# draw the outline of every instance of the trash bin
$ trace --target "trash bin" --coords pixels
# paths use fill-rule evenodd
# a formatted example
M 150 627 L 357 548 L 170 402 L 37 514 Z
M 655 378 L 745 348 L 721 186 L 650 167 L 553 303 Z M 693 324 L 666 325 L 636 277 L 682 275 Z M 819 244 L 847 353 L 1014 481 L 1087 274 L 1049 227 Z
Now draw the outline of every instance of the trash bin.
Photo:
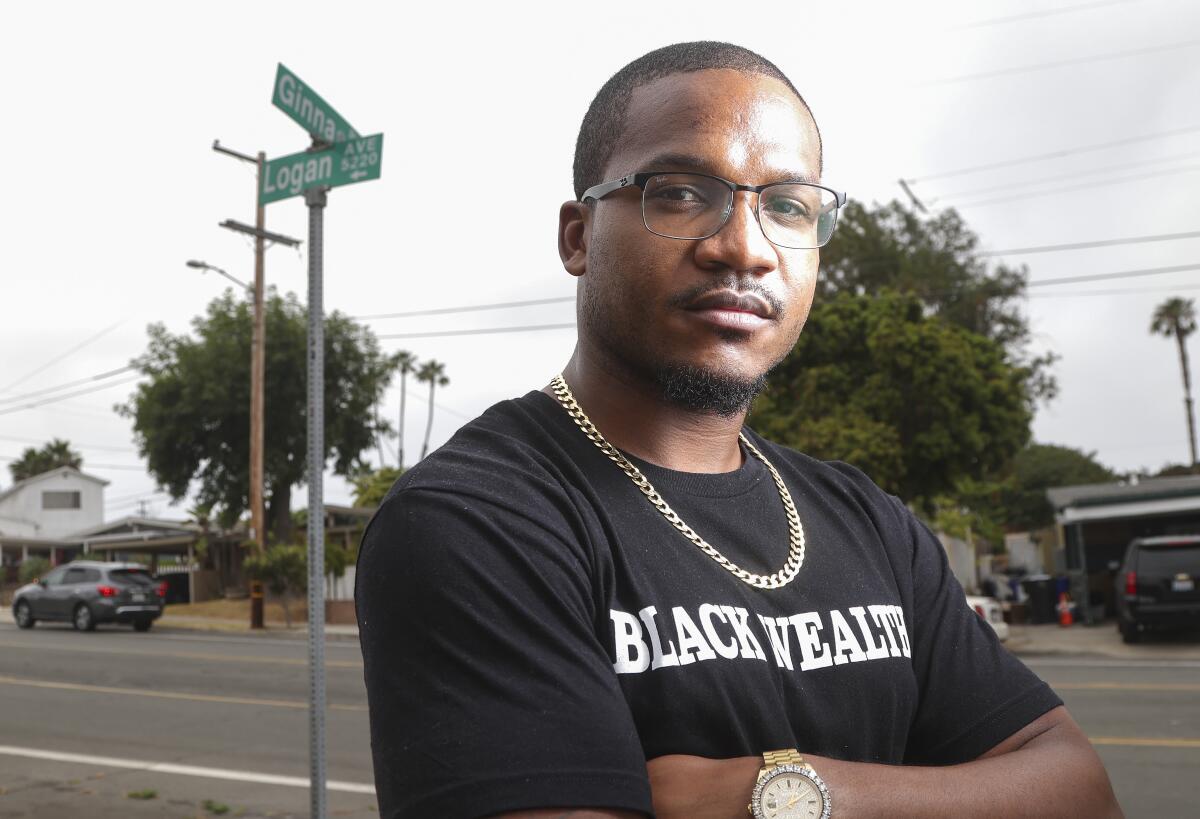
M 1028 612 L 1029 622 L 1033 624 L 1052 623 L 1057 622 L 1057 606 L 1056 581 L 1048 575 L 1040 574 L 1025 578 L 1022 582 L 1022 586 L 1028 597 Z

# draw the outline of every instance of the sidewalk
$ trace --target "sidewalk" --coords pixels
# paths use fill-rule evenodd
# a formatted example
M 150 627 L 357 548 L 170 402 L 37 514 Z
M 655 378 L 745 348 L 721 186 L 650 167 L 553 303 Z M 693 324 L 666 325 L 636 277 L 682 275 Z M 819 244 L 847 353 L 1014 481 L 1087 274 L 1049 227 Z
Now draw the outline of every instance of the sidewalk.
M 278 637 L 302 639 L 307 637 L 307 624 L 297 619 L 290 628 L 279 622 L 268 622 L 263 630 L 250 630 L 248 620 L 207 617 L 171 615 L 169 607 L 166 613 L 155 622 L 152 632 L 199 631 L 241 635 Z M 336 625 L 326 624 L 324 628 L 326 639 L 358 642 L 358 625 Z M 3 607 L 0 611 L 0 624 L 14 624 L 11 608 Z
M 1074 625 L 1066 628 L 1053 624 L 1031 625 L 1010 625 L 1010 636 L 1005 645 L 1017 656 L 1045 656 L 1049 655 L 1070 656 L 1096 656 L 1116 659 L 1161 660 L 1200 660 L 1200 634 L 1194 632 L 1153 634 L 1143 635 L 1142 642 L 1131 645 L 1123 643 L 1113 620 L 1097 626 Z

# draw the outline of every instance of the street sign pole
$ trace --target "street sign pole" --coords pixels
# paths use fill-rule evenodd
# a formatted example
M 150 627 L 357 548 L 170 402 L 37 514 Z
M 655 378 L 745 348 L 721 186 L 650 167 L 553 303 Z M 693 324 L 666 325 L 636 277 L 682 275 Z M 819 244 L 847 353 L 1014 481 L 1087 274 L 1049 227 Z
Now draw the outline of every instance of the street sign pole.
M 324 518 L 323 495 L 324 441 L 323 260 L 323 213 L 327 199 L 325 188 L 313 188 L 304 193 L 309 212 L 308 372 L 308 513 L 307 536 L 308 558 L 308 659 L 310 682 L 309 723 L 310 745 L 310 816 L 314 819 L 326 819 L 325 705 L 324 644 Z
M 249 491 L 252 537 L 257 544 L 257 555 L 261 558 L 267 546 L 263 496 L 264 432 L 265 327 L 264 306 L 264 266 L 265 244 L 263 234 L 265 227 L 265 207 L 256 196 L 255 276 L 253 294 L 253 309 L 251 391 L 250 487 Z M 265 627 L 263 585 L 261 580 L 251 580 L 251 629 L 261 629 Z M 256 156 L 257 186 L 261 189 L 266 163 L 265 152 L 259 151 Z

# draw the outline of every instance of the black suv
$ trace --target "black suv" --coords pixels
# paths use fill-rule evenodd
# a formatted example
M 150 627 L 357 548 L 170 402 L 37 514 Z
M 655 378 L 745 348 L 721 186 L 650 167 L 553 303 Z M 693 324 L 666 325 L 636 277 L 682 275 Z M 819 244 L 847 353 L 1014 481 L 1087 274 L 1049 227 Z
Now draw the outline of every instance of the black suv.
M 1200 535 L 1141 538 L 1133 540 L 1127 548 L 1123 564 L 1117 579 L 1117 603 L 1118 627 L 1125 643 L 1136 643 L 1147 628 L 1163 626 L 1200 626 L 1200 589 L 1196 586 L 1200 576 Z
M 71 622 L 78 631 L 92 631 L 99 622 L 129 623 L 138 631 L 147 631 L 162 613 L 167 583 L 156 581 L 143 565 L 131 563 L 76 561 L 54 568 L 36 581 L 18 589 L 13 597 L 13 615 L 18 627 L 25 629 L 31 628 L 38 620 Z

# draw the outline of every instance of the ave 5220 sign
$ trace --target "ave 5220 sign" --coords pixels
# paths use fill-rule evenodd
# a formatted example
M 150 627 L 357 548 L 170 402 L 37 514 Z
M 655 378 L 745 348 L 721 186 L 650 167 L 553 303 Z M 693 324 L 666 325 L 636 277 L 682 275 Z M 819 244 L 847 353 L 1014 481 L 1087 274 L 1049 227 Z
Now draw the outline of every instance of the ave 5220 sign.
M 266 164 L 260 185 L 259 202 L 265 204 L 298 195 L 313 187 L 336 187 L 380 178 L 383 133 L 369 136 L 354 138 L 320 151 L 298 153 L 270 160 Z

